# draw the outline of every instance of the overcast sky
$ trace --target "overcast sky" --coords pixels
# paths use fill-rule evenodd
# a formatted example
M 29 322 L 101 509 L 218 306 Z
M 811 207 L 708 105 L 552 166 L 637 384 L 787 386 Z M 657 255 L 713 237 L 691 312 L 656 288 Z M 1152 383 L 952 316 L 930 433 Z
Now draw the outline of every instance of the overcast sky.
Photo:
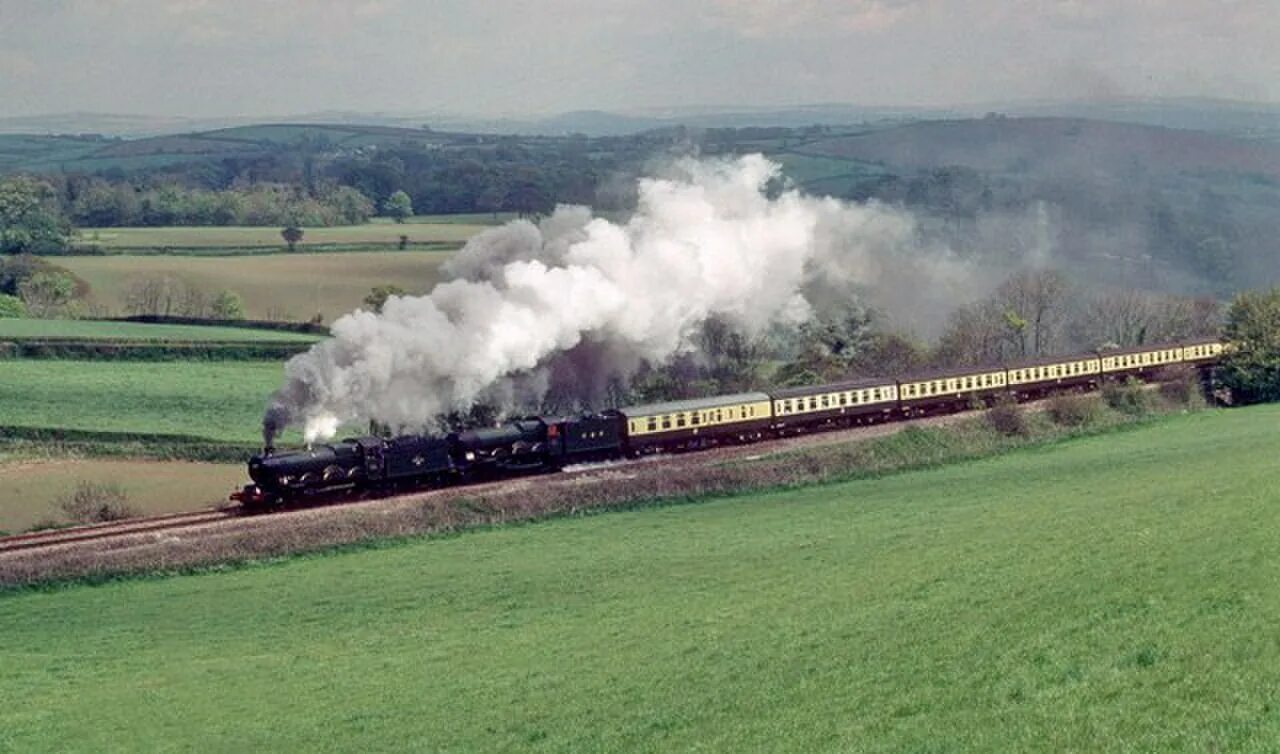
M 708 104 L 778 105 L 829 102 L 899 106 L 1136 96 L 1194 96 L 1280 102 L 1280 2 L 1273 0 L 493 0 L 0 0 L 0 116 L 80 111 L 200 116 L 297 114 L 325 110 L 527 115 L 578 109 L 621 109 Z

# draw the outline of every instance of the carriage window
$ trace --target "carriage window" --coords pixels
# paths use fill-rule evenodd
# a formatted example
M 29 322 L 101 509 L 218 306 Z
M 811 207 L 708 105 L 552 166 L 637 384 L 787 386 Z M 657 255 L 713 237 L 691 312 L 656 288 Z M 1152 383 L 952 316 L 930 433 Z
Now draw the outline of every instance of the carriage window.
M 820 400 L 821 406 L 825 408 L 829 407 L 829 396 L 823 395 Z
M 662 419 L 662 428 L 667 429 L 671 428 L 671 416 L 663 416 Z
M 686 425 L 685 414 L 681 413 L 676 416 L 676 427 L 683 427 Z
M 647 429 L 650 431 L 656 431 L 658 427 L 658 422 L 656 417 L 650 417 L 647 422 Z

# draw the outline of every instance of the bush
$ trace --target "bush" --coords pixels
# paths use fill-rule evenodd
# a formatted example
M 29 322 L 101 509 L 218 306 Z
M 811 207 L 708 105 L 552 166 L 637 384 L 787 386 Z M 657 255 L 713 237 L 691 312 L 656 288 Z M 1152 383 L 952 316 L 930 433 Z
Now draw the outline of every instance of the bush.
M 121 486 L 111 483 L 97 483 L 81 479 L 72 493 L 59 498 L 58 506 L 69 519 L 76 523 L 86 524 L 113 521 L 134 517 L 139 514 L 127 504 L 127 496 Z
M 1173 406 L 1190 406 L 1197 402 L 1201 396 L 1199 372 L 1192 367 L 1181 367 L 1170 367 L 1162 371 L 1159 376 L 1159 394 L 1168 403 Z
M 1085 395 L 1064 393 L 1053 396 L 1047 403 L 1046 411 L 1052 421 L 1060 426 L 1069 427 L 1077 427 L 1088 426 L 1096 421 L 1100 407 L 1096 397 Z
M 1149 412 L 1151 408 L 1149 396 L 1141 383 L 1132 378 L 1123 382 L 1109 381 L 1104 384 L 1101 391 L 1104 402 L 1112 409 L 1131 416 L 1140 416 Z
M 223 320 L 243 320 L 245 316 L 243 301 L 239 295 L 230 290 L 222 290 L 215 298 L 210 308 L 210 312 L 213 318 Z
M 1011 396 L 1001 396 L 987 413 L 986 418 L 990 426 L 999 433 L 1008 436 L 1025 436 L 1029 434 L 1029 429 L 1022 409 Z
M 21 318 L 25 317 L 27 313 L 26 308 L 21 299 L 16 296 L 0 293 L 0 318 Z

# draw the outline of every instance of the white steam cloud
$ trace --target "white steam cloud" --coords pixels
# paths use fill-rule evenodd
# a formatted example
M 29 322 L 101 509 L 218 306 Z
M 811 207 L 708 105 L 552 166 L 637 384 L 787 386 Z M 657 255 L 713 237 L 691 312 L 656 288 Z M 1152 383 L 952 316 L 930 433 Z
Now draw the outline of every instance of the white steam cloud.
M 753 335 L 777 323 L 799 323 L 827 308 L 847 305 L 857 289 L 870 288 L 882 294 L 876 304 L 905 312 L 920 304 L 919 293 L 964 278 L 964 266 L 943 249 L 921 249 L 910 215 L 878 204 L 856 205 L 786 190 L 771 199 L 768 188 L 779 175 L 779 167 L 758 154 L 729 161 L 679 161 L 671 178 L 640 180 L 638 210 L 624 225 L 596 217 L 583 207 L 562 207 L 538 225 L 522 220 L 478 234 L 444 269 L 449 279 L 424 296 L 391 297 L 380 314 L 359 310 L 334 322 L 331 338 L 292 359 L 286 366 L 286 383 L 274 397 L 263 423 L 268 442 L 286 425 L 303 425 L 308 441 L 330 437 L 343 422 L 374 420 L 401 431 L 430 428 L 443 413 L 468 410 L 479 398 L 514 404 L 537 399 L 547 388 L 547 364 L 570 351 L 589 354 L 590 379 L 627 378 L 644 363 L 659 364 L 690 347 L 690 337 L 712 316 Z

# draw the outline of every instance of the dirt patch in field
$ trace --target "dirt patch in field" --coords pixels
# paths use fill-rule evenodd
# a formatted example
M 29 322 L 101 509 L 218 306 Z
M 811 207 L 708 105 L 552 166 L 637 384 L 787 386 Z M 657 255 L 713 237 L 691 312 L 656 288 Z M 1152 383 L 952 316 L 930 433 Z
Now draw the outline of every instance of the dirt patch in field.
M 0 531 L 19 532 L 45 521 L 64 523 L 66 518 L 58 506 L 59 498 L 70 493 L 80 481 L 117 485 L 125 492 L 129 506 L 144 515 L 190 511 L 225 503 L 229 492 L 244 483 L 246 473 L 243 465 L 178 462 L 111 460 L 42 459 L 38 460 L 16 460 L 0 463 Z

